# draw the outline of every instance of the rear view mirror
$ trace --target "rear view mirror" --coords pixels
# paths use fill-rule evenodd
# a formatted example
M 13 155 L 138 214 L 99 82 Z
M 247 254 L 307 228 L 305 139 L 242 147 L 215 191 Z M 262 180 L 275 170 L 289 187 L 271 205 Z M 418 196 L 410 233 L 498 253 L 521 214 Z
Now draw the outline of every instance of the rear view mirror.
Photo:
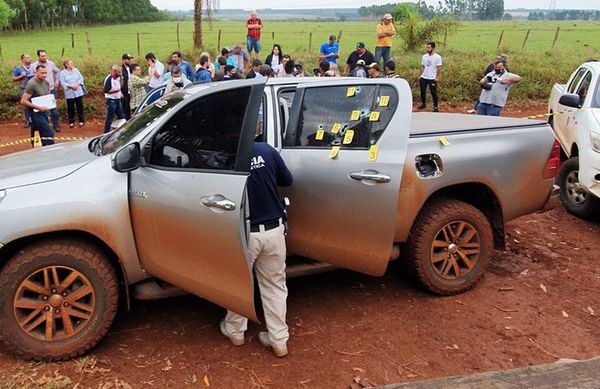
M 140 166 L 141 156 L 140 146 L 137 142 L 126 146 L 118 151 L 112 158 L 112 168 L 116 171 L 122 173 L 132 171 L 136 169 Z
M 559 104 L 570 107 L 575 108 L 581 108 L 581 100 L 579 95 L 575 94 L 565 94 L 561 96 L 559 100 Z

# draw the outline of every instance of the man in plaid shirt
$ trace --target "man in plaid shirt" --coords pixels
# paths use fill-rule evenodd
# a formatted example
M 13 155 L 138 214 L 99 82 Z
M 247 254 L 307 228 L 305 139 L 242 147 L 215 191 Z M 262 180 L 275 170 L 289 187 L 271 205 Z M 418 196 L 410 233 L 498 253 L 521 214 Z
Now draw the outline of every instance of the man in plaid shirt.
M 132 64 L 130 68 L 132 72 L 128 81 L 128 85 L 130 96 L 130 104 L 131 110 L 133 113 L 141 103 L 146 95 L 146 92 L 149 81 L 141 77 L 142 72 L 141 67 L 137 64 Z

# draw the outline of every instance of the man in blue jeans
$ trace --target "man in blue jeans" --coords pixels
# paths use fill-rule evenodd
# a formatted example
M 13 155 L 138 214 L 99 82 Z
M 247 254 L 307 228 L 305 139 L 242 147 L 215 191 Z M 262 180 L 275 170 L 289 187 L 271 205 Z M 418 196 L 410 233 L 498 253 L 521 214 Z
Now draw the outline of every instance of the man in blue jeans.
M 122 88 L 121 67 L 118 65 L 113 65 L 111 72 L 104 80 L 103 92 L 104 92 L 107 109 L 107 114 L 104 129 L 104 133 L 109 132 L 112 121 L 116 113 L 118 118 L 122 119 L 126 118 L 124 112 L 121 102 L 122 94 L 121 90 Z
M 45 146 L 54 144 L 54 133 L 50 127 L 48 119 L 48 114 L 49 108 L 44 106 L 37 105 L 32 102 L 33 98 L 50 95 L 51 94 L 47 80 L 47 70 L 45 65 L 38 64 L 36 67 L 36 72 L 35 76 L 27 82 L 23 95 L 21 99 L 21 103 L 30 113 L 32 121 L 31 129 L 32 133 L 37 130 L 40 134 L 42 145 Z
M 21 56 L 21 65 L 14 68 L 13 73 L 12 79 L 19 87 L 19 95 L 21 99 L 23 96 L 27 82 L 33 77 L 34 73 L 31 73 L 30 68 L 31 62 L 31 58 L 29 54 L 23 53 Z M 30 110 L 24 106 L 25 122 L 25 128 L 30 127 L 31 123 Z
M 263 26 L 262 20 L 257 16 L 257 11 L 252 11 L 249 18 L 246 23 L 247 31 L 247 49 L 249 56 L 254 51 L 254 55 L 255 59 L 259 54 L 261 49 L 260 41 L 261 33 Z
M 482 115 L 495 116 L 499 116 L 506 103 L 509 91 L 513 84 L 521 81 L 521 76 L 506 71 L 506 63 L 502 61 L 495 64 L 495 69 L 487 74 L 480 82 L 482 90 L 477 108 L 477 114 Z
M 47 52 L 43 49 L 39 49 L 37 52 L 38 60 L 30 65 L 30 70 L 32 74 L 36 73 L 37 65 L 42 65 L 46 68 L 47 77 L 46 81 L 49 83 L 50 93 L 54 95 L 55 99 L 57 99 L 57 89 L 60 85 L 59 75 L 60 71 L 54 62 L 48 59 Z M 52 119 L 54 129 L 57 133 L 61 131 L 59 124 L 59 118 L 57 108 L 52 108 L 50 112 Z

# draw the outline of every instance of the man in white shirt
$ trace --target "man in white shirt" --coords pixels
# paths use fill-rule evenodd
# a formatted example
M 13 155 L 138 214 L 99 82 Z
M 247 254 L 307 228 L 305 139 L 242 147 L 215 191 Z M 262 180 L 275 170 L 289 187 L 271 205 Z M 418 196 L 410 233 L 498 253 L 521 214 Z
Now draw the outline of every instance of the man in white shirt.
M 158 60 L 156 58 L 154 53 L 150 53 L 146 54 L 145 58 L 147 62 L 148 66 L 149 81 L 148 88 L 148 92 L 156 88 L 161 85 L 163 81 L 162 79 L 164 72 L 165 68 L 163 64 Z
M 438 105 L 437 85 L 440 78 L 442 62 L 442 57 L 435 52 L 435 42 L 429 42 L 426 46 L 426 52 L 422 57 L 421 70 L 421 74 L 419 82 L 421 104 L 417 109 L 424 109 L 426 106 L 426 89 L 428 85 L 430 89 L 433 100 L 434 107 L 433 112 L 439 112 Z

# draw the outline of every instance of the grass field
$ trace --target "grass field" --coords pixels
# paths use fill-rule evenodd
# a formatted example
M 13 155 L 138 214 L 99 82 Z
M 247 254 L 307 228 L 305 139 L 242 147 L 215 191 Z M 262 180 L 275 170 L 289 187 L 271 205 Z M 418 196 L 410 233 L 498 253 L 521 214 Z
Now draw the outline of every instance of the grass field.
M 524 80 L 512 90 L 510 100 L 521 104 L 533 100 L 539 101 L 547 98 L 554 82 L 565 81 L 577 65 L 590 58 L 600 57 L 600 22 L 573 22 L 464 22 L 457 33 L 447 38 L 446 44 L 440 43 L 437 50 L 444 58 L 445 63 L 440 90 L 442 99 L 454 103 L 476 99 L 479 92 L 476 82 L 485 67 L 497 52 L 509 53 L 511 70 L 523 76 Z M 119 62 L 122 53 L 128 52 L 137 57 L 151 51 L 164 60 L 172 50 L 180 49 L 190 61 L 196 61 L 199 52 L 192 50 L 193 22 L 181 22 L 179 28 L 179 44 L 177 38 L 177 22 L 159 22 L 52 30 L 0 35 L 1 58 L 0 63 L 0 116 L 7 117 L 15 112 L 6 102 L 14 101 L 18 93 L 8 80 L 10 71 L 19 61 L 20 52 L 28 52 L 34 56 L 37 49 L 43 47 L 48 51 L 50 58 L 60 63 L 62 58 L 71 57 L 82 71 L 93 91 L 112 63 Z M 371 50 L 374 45 L 374 22 L 266 22 L 262 38 L 263 51 L 260 57 L 264 58 L 269 53 L 273 43 L 281 43 L 284 53 L 290 53 L 293 58 L 304 60 L 308 69 L 315 65 L 320 44 L 332 33 L 337 34 L 342 30 L 341 47 L 342 63 L 353 49 L 356 42 L 364 41 Z M 217 51 L 218 35 L 221 30 L 221 46 L 230 46 L 236 41 L 245 41 L 244 22 L 214 22 L 212 29 L 205 23 L 204 46 L 214 55 Z M 393 54 L 403 77 L 413 80 L 418 76 L 420 53 L 402 53 L 402 43 L 398 38 L 394 44 Z M 560 30 L 555 48 L 551 49 L 557 26 Z M 521 48 L 528 30 L 531 30 L 525 48 Z M 498 41 L 503 29 L 503 36 L 499 48 Z M 312 39 L 309 51 L 310 32 Z M 139 32 L 139 51 L 137 42 Z

